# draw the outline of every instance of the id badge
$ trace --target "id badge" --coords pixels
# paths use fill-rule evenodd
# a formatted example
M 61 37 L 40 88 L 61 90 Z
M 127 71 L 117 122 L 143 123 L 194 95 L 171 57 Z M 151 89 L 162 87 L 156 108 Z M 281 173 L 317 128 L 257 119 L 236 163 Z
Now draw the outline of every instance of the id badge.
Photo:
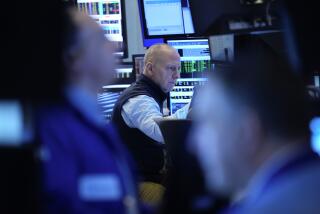
M 122 192 L 121 185 L 119 178 L 116 174 L 89 174 L 87 175 L 83 175 L 79 180 L 79 192 L 80 198 L 86 201 L 115 201 L 120 200 L 122 196 Z

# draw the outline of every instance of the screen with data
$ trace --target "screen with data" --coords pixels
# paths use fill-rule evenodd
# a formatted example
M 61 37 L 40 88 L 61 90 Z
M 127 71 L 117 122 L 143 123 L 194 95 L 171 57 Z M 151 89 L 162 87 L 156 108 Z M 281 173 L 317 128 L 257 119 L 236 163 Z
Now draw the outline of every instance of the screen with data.
M 166 40 L 167 44 L 173 47 L 177 50 L 181 57 L 181 69 L 180 74 L 181 78 L 193 78 L 204 77 L 205 73 L 211 68 L 211 60 L 209 47 L 209 43 L 208 39 L 192 39 L 180 39 Z
M 192 18 L 189 4 L 189 0 L 140 0 L 139 6 L 142 7 L 141 9 L 144 27 L 145 33 L 144 31 L 146 37 L 164 37 L 168 36 L 177 35 L 193 34 L 194 30 Z
M 177 110 L 183 107 L 187 104 L 191 102 L 193 95 L 193 91 L 195 86 L 200 86 L 204 85 L 207 80 L 207 78 L 184 78 L 182 79 L 178 79 L 176 84 L 172 91 L 169 94 L 169 102 L 170 114 L 174 114 Z
M 101 107 L 103 114 L 104 117 L 107 122 L 110 122 L 112 115 L 113 109 L 116 102 L 123 91 L 131 85 L 127 84 L 120 84 L 118 85 L 112 85 L 104 86 L 102 90 L 98 94 L 98 98 L 97 96 L 99 106 Z
M 126 55 L 126 48 L 125 21 L 124 10 L 123 12 L 124 5 L 122 5 L 124 1 L 122 0 L 77 0 L 77 5 L 79 10 L 84 13 L 92 17 L 102 28 L 104 32 L 106 37 L 115 43 L 117 47 L 116 55 L 123 57 Z

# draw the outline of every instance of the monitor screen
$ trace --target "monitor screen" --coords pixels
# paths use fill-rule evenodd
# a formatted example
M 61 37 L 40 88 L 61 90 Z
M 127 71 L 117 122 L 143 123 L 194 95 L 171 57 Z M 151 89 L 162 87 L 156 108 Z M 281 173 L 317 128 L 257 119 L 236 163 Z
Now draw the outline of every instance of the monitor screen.
M 320 117 L 316 117 L 312 119 L 310 123 L 311 137 L 311 144 L 313 151 L 319 154 L 320 156 Z
M 123 64 L 117 65 L 117 66 L 113 82 L 115 84 L 130 84 L 136 81 L 136 76 L 133 70 L 132 64 L 130 63 L 126 63 L 128 64 Z
M 234 59 L 234 35 L 230 34 L 228 35 L 224 35 L 210 36 L 209 40 L 210 46 L 210 50 L 211 58 L 213 62 L 232 62 Z
M 144 68 L 144 54 L 135 54 L 137 55 L 132 55 L 133 68 L 134 72 L 136 75 L 136 80 L 140 75 L 141 73 L 142 75 Z
M 107 0 L 109 1 L 101 0 L 77 0 L 77 5 L 79 10 L 91 16 L 102 28 L 104 30 L 105 36 L 116 44 L 117 50 L 116 55 L 122 57 L 126 57 L 127 53 L 126 46 L 125 20 L 124 9 L 124 0 Z
M 22 105 L 17 101 L 0 101 L 0 119 L 1 117 L 0 124 L 0 146 L 6 145 L 6 146 L 10 145 L 11 146 L 16 146 L 20 145 L 23 141 L 23 136 L 25 131 Z
M 194 33 L 192 18 L 189 5 L 189 0 L 140 0 L 140 5 L 143 19 L 144 29 L 145 36 L 150 38 L 155 37 L 160 37 L 176 35 L 189 35 Z
M 204 85 L 207 80 L 207 78 L 184 78 L 182 79 L 178 79 L 176 85 L 173 90 L 169 93 L 169 101 L 170 115 L 174 114 L 177 110 L 181 108 L 185 105 L 191 102 L 193 94 L 193 90 L 195 86 L 200 85 Z
M 208 39 L 202 39 L 190 38 L 188 39 L 180 39 L 166 40 L 167 44 L 175 48 L 179 53 L 181 57 L 181 78 L 204 77 L 206 71 L 208 71 L 211 67 L 211 60 L 209 47 L 209 43 Z
M 142 34 L 143 42 L 143 46 L 148 48 L 149 47 L 155 44 L 162 43 L 164 43 L 164 39 L 162 38 L 146 38 L 145 32 L 145 28 L 144 23 L 146 23 L 142 20 L 144 20 L 144 16 L 141 14 L 143 14 L 142 11 L 142 0 L 138 0 L 139 15 L 140 19 L 139 18 L 141 25 Z
M 118 85 L 112 85 L 104 86 L 102 91 L 99 93 L 98 94 L 98 103 L 101 107 L 102 109 L 103 115 L 107 122 L 110 122 L 113 110 L 113 108 L 120 95 L 124 90 L 130 86 L 129 84 L 122 84 Z

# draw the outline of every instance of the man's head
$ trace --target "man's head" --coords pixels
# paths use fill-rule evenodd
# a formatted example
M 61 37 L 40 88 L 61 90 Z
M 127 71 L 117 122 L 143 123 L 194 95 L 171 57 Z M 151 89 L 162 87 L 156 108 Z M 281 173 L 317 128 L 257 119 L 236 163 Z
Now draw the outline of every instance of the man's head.
M 103 31 L 99 25 L 90 18 L 74 9 L 67 10 L 65 15 L 68 22 L 66 25 L 62 34 L 63 38 L 64 62 L 67 73 L 67 80 L 69 84 L 74 84 L 83 86 L 92 91 L 99 89 L 103 85 L 109 83 L 113 75 L 115 60 L 113 54 L 115 49 L 113 44 L 105 38 Z
M 180 76 L 180 65 L 181 67 L 180 57 L 178 53 L 175 49 L 168 45 L 164 44 L 158 44 L 150 47 L 146 52 L 144 61 L 145 63 L 144 70 L 143 74 L 151 79 L 158 85 L 159 85 L 164 92 L 170 92 L 173 88 L 177 80 Z
M 264 48 L 261 55 L 257 51 L 243 54 L 242 59 L 232 65 L 215 70 L 208 84 L 199 99 L 200 105 L 195 106 L 196 116 L 198 120 L 195 130 L 195 137 L 194 148 L 204 172 L 208 188 L 212 191 L 228 195 L 236 194 L 243 189 L 259 167 L 277 150 L 294 142 L 305 142 L 309 139 L 308 118 L 303 88 L 295 75 L 286 64 L 276 56 L 269 54 Z

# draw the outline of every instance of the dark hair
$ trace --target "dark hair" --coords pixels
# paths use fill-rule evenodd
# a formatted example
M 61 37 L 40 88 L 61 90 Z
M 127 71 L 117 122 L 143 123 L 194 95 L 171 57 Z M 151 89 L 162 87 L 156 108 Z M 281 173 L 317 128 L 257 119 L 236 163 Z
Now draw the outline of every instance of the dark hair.
M 241 104 L 247 105 L 256 112 L 261 122 L 264 129 L 271 135 L 284 138 L 309 138 L 309 131 L 308 127 L 309 119 L 308 109 L 305 90 L 302 83 L 298 75 L 294 73 L 286 61 L 279 56 L 267 45 L 258 39 L 250 38 L 247 46 L 242 50 L 240 50 L 240 54 L 234 63 L 230 65 L 217 68 L 213 74 L 213 78 L 221 83 L 231 98 L 237 100 Z

